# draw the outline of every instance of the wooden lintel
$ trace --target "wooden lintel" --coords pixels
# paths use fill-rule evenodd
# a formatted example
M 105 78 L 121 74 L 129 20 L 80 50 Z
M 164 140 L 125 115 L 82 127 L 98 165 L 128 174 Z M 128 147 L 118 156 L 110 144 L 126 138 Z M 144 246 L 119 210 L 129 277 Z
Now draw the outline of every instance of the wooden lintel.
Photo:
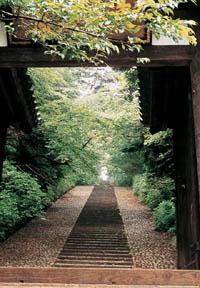
M 122 50 L 119 54 L 117 53 L 113 53 L 109 55 L 105 65 L 120 67 L 143 66 L 143 64 L 137 64 L 137 57 L 147 57 L 151 59 L 151 62 L 145 65 L 150 67 L 161 66 L 188 66 L 192 60 L 195 53 L 195 47 L 191 46 L 145 46 L 143 51 L 139 53 L 137 52 L 127 52 Z M 8 48 L 0 47 L 0 67 L 64 67 L 90 67 L 95 66 L 91 63 L 84 62 L 84 63 L 70 61 L 65 59 L 63 61 L 60 57 L 44 54 L 44 50 L 41 48 Z
M 169 270 L 165 269 L 161 270 L 141 269 L 119 269 L 111 268 L 113 269 L 87 268 L 45 268 L 41 267 L 33 268 L 0 267 L 0 283 L 41 283 L 84 284 L 102 284 L 107 285 L 111 284 L 118 285 L 169 285 L 176 286 L 180 285 L 182 287 L 190 285 L 200 285 L 200 270 Z

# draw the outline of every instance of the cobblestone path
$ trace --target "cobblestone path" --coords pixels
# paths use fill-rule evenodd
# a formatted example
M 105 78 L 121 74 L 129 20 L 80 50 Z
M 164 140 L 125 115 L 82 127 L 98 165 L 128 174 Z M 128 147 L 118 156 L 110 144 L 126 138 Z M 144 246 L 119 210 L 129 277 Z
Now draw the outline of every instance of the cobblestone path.
M 47 267 L 53 265 L 72 229 L 77 220 L 93 189 L 91 186 L 77 186 L 62 197 L 48 209 L 45 215 L 46 220 L 35 218 L 25 226 L 11 236 L 5 241 L 0 244 L 0 266 L 17 266 L 21 267 L 38 266 Z M 132 195 L 131 189 L 123 187 L 115 187 L 115 192 L 129 242 L 133 260 L 133 268 L 170 269 L 176 268 L 176 247 L 171 242 L 166 233 L 162 233 L 153 231 L 152 214 L 145 206 L 141 204 L 136 196 Z
M 133 258 L 134 268 L 159 269 L 176 269 L 176 263 L 177 259 L 176 248 L 175 244 L 173 244 L 167 233 L 163 233 L 159 232 L 153 230 L 152 212 L 147 209 L 145 205 L 141 204 L 138 197 L 132 194 L 132 189 L 124 187 L 115 187 L 115 191 L 122 216 L 126 232 L 131 246 L 131 250 Z

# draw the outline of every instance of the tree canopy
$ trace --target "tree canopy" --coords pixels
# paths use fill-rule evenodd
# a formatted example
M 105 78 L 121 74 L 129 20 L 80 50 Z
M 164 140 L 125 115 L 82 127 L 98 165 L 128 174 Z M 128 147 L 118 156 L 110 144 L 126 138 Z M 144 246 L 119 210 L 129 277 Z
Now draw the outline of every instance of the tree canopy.
M 191 27 L 196 23 L 191 20 L 183 20 L 174 18 L 174 11 L 180 3 L 197 2 L 194 0 L 141 0 L 136 1 L 116 0 L 108 0 L 104 1 L 94 0 L 25 0 L 0 0 L 0 20 L 6 22 L 6 27 L 11 34 L 15 35 L 17 28 L 23 29 L 26 37 L 45 46 L 47 53 L 60 55 L 63 58 L 67 57 L 69 60 L 88 61 L 98 63 L 102 61 L 108 55 L 114 51 L 119 53 L 119 49 L 134 51 L 141 51 L 143 41 L 137 34 L 144 26 L 158 38 L 163 34 L 173 38 L 175 42 L 183 37 L 187 38 L 191 44 L 196 45 L 196 39 L 193 31 Z M 123 35 L 125 33 L 127 37 L 120 39 L 117 35 Z
M 102 167 L 107 167 L 110 181 L 116 185 L 131 186 L 133 180 L 134 190 L 151 209 L 159 208 L 155 217 L 156 224 L 155 229 L 164 230 L 174 229 L 174 216 L 173 191 L 174 187 L 173 176 L 173 163 L 172 132 L 167 130 L 151 135 L 148 129 L 142 126 L 140 118 L 138 95 L 139 95 L 137 72 L 136 68 L 119 70 L 108 67 L 95 67 L 91 68 L 30 68 L 28 72 L 32 79 L 34 94 L 40 110 L 42 118 L 40 127 L 36 128 L 29 135 L 12 127 L 8 128 L 8 137 L 6 147 L 6 159 L 4 167 L 0 205 L 0 240 L 5 238 L 10 229 L 14 226 L 30 217 L 40 215 L 46 206 L 59 197 L 67 190 L 76 185 L 92 185 L 98 182 Z M 171 216 L 160 227 L 160 214 L 168 215 L 169 211 Z

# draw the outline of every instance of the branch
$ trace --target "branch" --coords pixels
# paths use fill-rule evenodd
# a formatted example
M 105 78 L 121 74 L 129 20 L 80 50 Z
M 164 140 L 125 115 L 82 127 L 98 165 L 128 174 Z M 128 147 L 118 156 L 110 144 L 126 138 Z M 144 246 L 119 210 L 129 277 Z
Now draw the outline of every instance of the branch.
M 2 17 L 0 17 L 0 20 L 3 21 L 13 21 L 17 19 L 23 19 L 40 23 L 43 23 L 47 25 L 47 24 L 56 26 L 57 27 L 61 28 L 64 30 L 68 30 L 74 32 L 85 34 L 92 37 L 97 38 L 99 38 L 107 40 L 111 40 L 117 43 L 121 43 L 121 41 L 99 35 L 94 34 L 86 31 L 81 30 L 68 27 L 64 27 L 63 25 L 50 21 L 45 21 L 45 20 L 32 17 L 28 16 L 16 15 L 12 13 L 4 11 L 5 10 L 0 10 L 4 15 L 11 16 L 8 18 Z M 9 18 L 11 17 L 13 17 L 14 18 Z
M 92 137 L 88 139 L 86 143 L 82 146 L 81 150 L 83 150 L 89 143 L 93 138 L 94 137 Z
M 28 16 L 20 15 L 16 15 L 14 14 L 0 9 L 0 10 L 3 14 L 8 16 L 10 18 L 0 17 L 1 22 L 2 21 L 13 21 L 17 19 L 23 19 L 36 22 L 55 26 L 63 29 L 64 30 L 73 31 L 71 32 L 81 33 L 90 36 L 94 38 L 97 38 L 105 40 L 109 40 L 115 43 L 116 44 L 120 44 L 125 43 L 126 45 L 127 41 L 125 39 L 125 41 L 121 39 L 114 39 L 110 37 L 107 36 L 107 37 L 101 35 L 97 35 L 93 33 L 77 29 L 63 26 L 63 25 L 50 21 L 43 20 L 43 17 L 40 19 Z M 147 26 L 140 24 L 140 28 L 144 28 Z M 134 35 L 134 32 L 133 33 Z M 142 40 L 141 41 L 142 43 Z
M 49 180 L 47 177 L 43 176 L 37 168 L 30 164 L 27 164 L 23 165 L 16 165 L 17 168 L 23 172 L 27 172 L 22 169 L 21 168 L 21 167 L 25 167 L 29 169 L 29 170 L 35 174 L 40 178 L 48 183 L 52 185 L 52 184 L 55 185 L 55 183 L 54 182 Z

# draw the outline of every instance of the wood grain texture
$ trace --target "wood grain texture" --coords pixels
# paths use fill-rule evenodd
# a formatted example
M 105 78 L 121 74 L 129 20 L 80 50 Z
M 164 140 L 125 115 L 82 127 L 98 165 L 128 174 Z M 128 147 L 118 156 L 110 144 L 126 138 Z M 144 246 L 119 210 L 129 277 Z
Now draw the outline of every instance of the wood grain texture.
M 115 53 L 109 55 L 105 65 L 120 67 L 142 66 L 144 64 L 137 64 L 137 57 L 149 57 L 151 60 L 151 62 L 145 65 L 150 67 L 169 66 L 188 66 L 191 62 L 195 53 L 195 47 L 189 46 L 145 46 L 143 51 L 141 53 L 133 52 L 128 52 L 121 50 L 119 54 Z M 80 66 L 90 67 L 95 66 L 91 63 L 86 62 L 82 63 L 69 61 L 65 59 L 63 60 L 59 57 L 44 54 L 44 50 L 40 48 L 6 48 L 2 47 L 0 50 L 0 67 L 82 67 Z
M 162 270 L 128 269 L 114 269 L 74 268 L 22 268 L 0 267 L 0 283 L 48 283 L 55 284 L 53 283 L 62 284 L 97 284 L 112 285 L 110 284 L 119 285 L 168 285 L 177 286 L 200 285 L 200 271 L 196 270 Z
M 5 283 L 0 284 L 0 288 L 113 288 L 111 287 L 116 288 L 183 288 L 183 286 L 170 286 L 166 285 L 162 286 L 158 285 L 105 285 L 97 284 L 99 285 L 87 284 L 32 284 L 27 284 L 9 283 L 11 284 Z M 199 288 L 199 286 L 184 286 L 184 288 Z
M 200 116 L 199 112 L 200 106 L 200 45 L 196 54 L 190 68 L 191 68 L 191 77 L 192 85 L 193 105 L 194 116 L 195 136 L 196 146 L 197 164 L 198 173 L 199 185 L 199 192 L 200 190 Z

